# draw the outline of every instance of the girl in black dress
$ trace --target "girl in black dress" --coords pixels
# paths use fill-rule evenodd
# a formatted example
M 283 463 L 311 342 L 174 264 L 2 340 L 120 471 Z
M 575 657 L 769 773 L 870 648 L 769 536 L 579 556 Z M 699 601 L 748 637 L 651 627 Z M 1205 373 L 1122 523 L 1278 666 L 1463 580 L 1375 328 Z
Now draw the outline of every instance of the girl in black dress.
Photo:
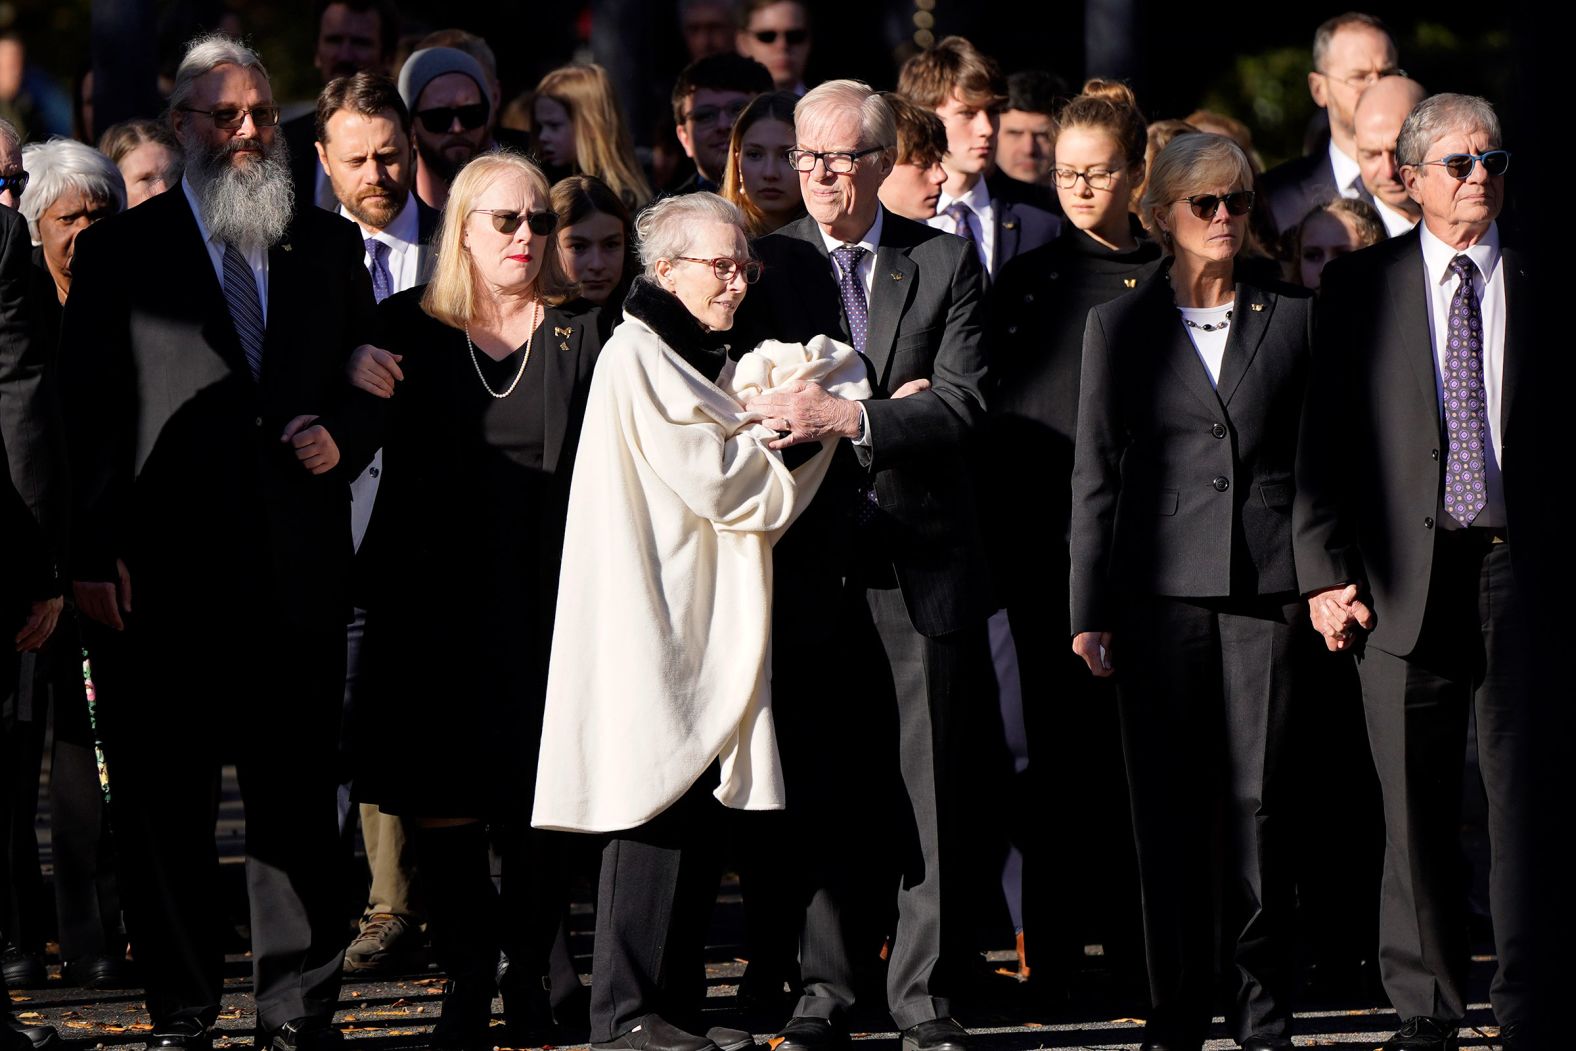
M 492 1048 L 488 1029 L 500 941 L 521 979 L 503 991 L 510 1023 L 545 1017 L 541 978 L 563 906 L 556 848 L 548 835 L 528 828 L 569 475 L 598 342 L 595 314 L 565 308 L 575 291 L 561 267 L 547 182 L 534 164 L 502 152 L 477 158 L 456 177 L 445 209 L 433 282 L 391 297 L 380 306 L 381 346 L 397 355 L 397 373 L 380 375 L 368 355 L 352 363 L 352 379 L 374 393 L 390 392 L 382 487 L 360 556 L 366 604 L 364 750 L 356 775 L 357 794 L 386 811 L 412 817 L 434 949 L 450 981 L 433 1042 L 448 1048 Z M 495 894 L 488 867 L 488 826 L 504 858 L 503 897 Z

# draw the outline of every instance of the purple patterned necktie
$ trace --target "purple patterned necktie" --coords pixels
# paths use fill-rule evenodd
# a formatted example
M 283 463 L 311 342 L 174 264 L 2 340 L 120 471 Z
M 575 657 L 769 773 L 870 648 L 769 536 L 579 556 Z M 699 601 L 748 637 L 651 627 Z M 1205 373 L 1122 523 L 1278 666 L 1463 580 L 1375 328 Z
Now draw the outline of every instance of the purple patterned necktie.
M 367 237 L 364 242 L 370 261 L 369 270 L 376 302 L 380 303 L 393 293 L 392 277 L 386 261 L 389 248 L 387 244 L 374 237 Z
M 1472 281 L 1477 268 L 1467 255 L 1456 255 L 1449 267 L 1460 280 L 1449 306 L 1448 350 L 1443 372 L 1445 425 L 1449 448 L 1445 472 L 1444 507 L 1458 523 L 1467 527 L 1486 506 L 1485 477 L 1487 413 L 1483 366 L 1483 335 L 1480 307 Z
M 973 214 L 971 209 L 961 201 L 955 201 L 944 210 L 954 223 L 956 235 L 963 238 L 972 245 L 978 244 L 972 225 L 968 220 L 969 216 Z
M 868 307 L 864 287 L 857 273 L 857 264 L 868 251 L 859 245 L 844 245 L 833 250 L 832 255 L 837 264 L 839 273 L 838 284 L 849 328 L 852 344 L 859 353 L 864 354 L 868 330 Z

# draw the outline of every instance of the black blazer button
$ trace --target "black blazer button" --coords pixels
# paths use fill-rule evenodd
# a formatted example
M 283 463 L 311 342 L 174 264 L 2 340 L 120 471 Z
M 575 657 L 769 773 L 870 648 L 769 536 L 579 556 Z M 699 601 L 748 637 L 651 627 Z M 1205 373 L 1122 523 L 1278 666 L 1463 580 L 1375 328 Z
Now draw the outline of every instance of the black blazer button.
M 1438 461 L 1440 456 L 1438 448 L 1431 450 L 1431 459 Z
M 1024 297 L 1024 303 L 1028 304 L 1034 302 L 1034 297 L 1032 293 L 1027 293 Z
M 1211 426 L 1211 434 L 1217 439 L 1224 439 L 1227 435 L 1227 429 L 1221 424 L 1217 423 Z
M 1435 524 L 1434 519 L 1431 517 L 1425 517 L 1424 522 L 1425 529 L 1433 529 Z
M 1222 476 L 1217 476 L 1211 483 L 1217 492 L 1224 492 L 1229 489 L 1230 483 L 1226 477 Z
M 263 427 L 263 418 L 259 416 L 255 418 L 255 426 L 259 427 Z
M 1016 335 L 1018 331 L 1018 326 L 1014 325 L 1010 325 L 1007 329 L 1007 333 L 1010 335 Z

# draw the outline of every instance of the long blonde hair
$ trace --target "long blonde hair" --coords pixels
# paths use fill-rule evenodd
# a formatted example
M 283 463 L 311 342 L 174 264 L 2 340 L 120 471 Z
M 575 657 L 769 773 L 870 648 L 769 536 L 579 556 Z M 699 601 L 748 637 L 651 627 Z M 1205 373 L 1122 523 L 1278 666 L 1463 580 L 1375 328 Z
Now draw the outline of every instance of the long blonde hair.
M 577 172 L 600 178 L 634 211 L 651 200 L 652 192 L 636 160 L 631 136 L 605 69 L 597 64 L 574 64 L 554 69 L 543 77 L 532 96 L 528 109 L 531 131 L 535 132 L 534 100 L 548 97 L 564 107 L 573 125 Z
M 539 168 L 521 155 L 505 150 L 479 155 L 463 167 L 452 183 L 437 235 L 437 254 L 433 276 L 422 298 L 422 309 L 433 318 L 458 329 L 466 326 L 480 314 L 481 297 L 486 294 L 474 277 L 473 263 L 463 241 L 465 223 L 477 199 L 497 179 L 508 174 L 523 176 L 544 208 L 550 207 L 551 196 L 547 180 Z M 536 295 L 545 305 L 555 306 L 573 297 L 577 287 L 565 275 L 555 232 L 544 237 L 543 262 L 534 283 Z

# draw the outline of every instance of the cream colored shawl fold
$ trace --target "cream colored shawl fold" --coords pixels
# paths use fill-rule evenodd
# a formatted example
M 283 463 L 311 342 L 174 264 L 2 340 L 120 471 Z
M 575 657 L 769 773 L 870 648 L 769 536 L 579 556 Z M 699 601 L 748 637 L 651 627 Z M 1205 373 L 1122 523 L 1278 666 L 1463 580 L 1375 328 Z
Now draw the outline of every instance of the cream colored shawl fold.
M 794 472 L 766 444 L 776 436 L 742 408 L 743 399 L 796 380 L 814 380 L 846 399 L 869 397 L 865 366 L 851 348 L 821 336 L 804 345 L 764 342 L 711 384 L 636 317 L 627 316 L 601 353 L 592 383 L 572 481 L 532 823 L 543 828 L 596 832 L 634 828 L 663 812 L 719 759 L 722 777 L 714 796 L 733 809 L 782 809 L 783 782 L 770 706 L 771 547 L 812 498 L 830 462 L 835 438 Z

